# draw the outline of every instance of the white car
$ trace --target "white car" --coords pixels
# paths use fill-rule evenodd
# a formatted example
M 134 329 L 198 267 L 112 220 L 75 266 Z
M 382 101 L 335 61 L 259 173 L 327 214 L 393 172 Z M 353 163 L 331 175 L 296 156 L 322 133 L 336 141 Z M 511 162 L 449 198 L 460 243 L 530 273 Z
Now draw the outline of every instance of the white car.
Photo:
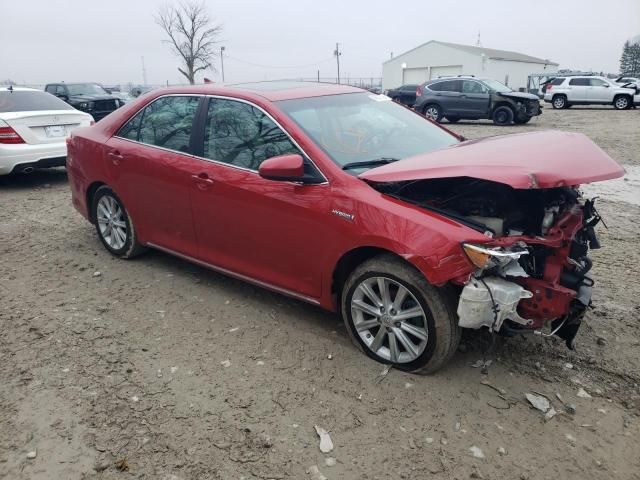
M 555 109 L 567 108 L 573 105 L 588 105 L 592 104 L 613 105 L 616 109 L 623 110 L 632 107 L 636 103 L 640 102 L 640 97 L 634 88 L 625 88 L 603 77 L 595 76 L 570 76 L 566 77 L 557 77 L 547 85 L 544 97 L 545 102 L 550 102 Z
M 66 166 L 66 138 L 74 128 L 92 125 L 94 121 L 91 115 L 77 110 L 55 96 L 40 90 L 17 87 L 0 87 L 0 176 L 12 173 L 28 173 L 38 168 Z
M 620 85 L 635 84 L 635 85 L 640 86 L 640 78 L 634 77 L 625 76 L 621 76 L 615 80 L 615 83 Z

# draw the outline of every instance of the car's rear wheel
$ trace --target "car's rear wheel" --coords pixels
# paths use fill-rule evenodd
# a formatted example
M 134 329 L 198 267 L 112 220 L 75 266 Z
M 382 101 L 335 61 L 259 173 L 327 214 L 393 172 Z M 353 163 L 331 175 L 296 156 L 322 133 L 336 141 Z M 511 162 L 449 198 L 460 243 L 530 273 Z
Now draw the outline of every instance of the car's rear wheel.
M 389 254 L 376 257 L 363 263 L 352 272 L 343 289 L 341 299 L 342 315 L 351 338 L 357 347 L 370 357 L 379 362 L 392 365 L 396 368 L 420 374 L 432 373 L 442 367 L 456 351 L 460 340 L 460 335 L 454 303 L 448 291 L 431 286 L 421 273 L 401 259 Z
M 514 118 L 514 114 L 512 109 L 506 106 L 501 106 L 496 108 L 493 114 L 493 120 L 494 124 L 501 126 L 509 125 L 513 123 Z
M 428 118 L 436 122 L 440 122 L 443 118 L 443 114 L 442 110 L 440 106 L 436 104 L 427 104 L 423 110 L 423 114 Z
M 622 110 L 624 110 L 630 108 L 631 104 L 630 98 L 628 96 L 624 95 L 620 95 L 620 96 L 615 97 L 613 104 L 615 109 Z
M 132 221 L 120 199 L 111 188 L 105 185 L 98 188 L 93 197 L 92 206 L 92 213 L 98 235 L 101 241 L 107 250 L 114 255 L 123 258 L 131 258 L 143 252 L 146 249 L 138 242 L 135 229 Z
M 552 105 L 554 109 L 562 109 L 567 108 L 568 104 L 566 96 L 562 95 L 557 95 L 553 97 L 552 101 Z

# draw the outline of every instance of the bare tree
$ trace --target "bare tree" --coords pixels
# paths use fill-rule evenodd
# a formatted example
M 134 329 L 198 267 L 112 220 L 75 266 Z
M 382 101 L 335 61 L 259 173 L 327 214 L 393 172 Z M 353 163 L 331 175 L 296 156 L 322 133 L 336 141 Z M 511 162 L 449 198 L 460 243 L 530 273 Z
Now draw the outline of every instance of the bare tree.
M 155 18 L 156 23 L 160 26 L 168 37 L 165 42 L 170 44 L 174 54 L 181 58 L 183 65 L 177 69 L 187 78 L 190 84 L 195 84 L 195 75 L 199 72 L 210 68 L 215 70 L 212 61 L 216 54 L 214 47 L 217 42 L 216 40 L 223 28 L 221 24 L 214 24 L 208 14 L 204 3 L 195 3 L 191 1 L 185 1 L 175 5 L 164 5 Z

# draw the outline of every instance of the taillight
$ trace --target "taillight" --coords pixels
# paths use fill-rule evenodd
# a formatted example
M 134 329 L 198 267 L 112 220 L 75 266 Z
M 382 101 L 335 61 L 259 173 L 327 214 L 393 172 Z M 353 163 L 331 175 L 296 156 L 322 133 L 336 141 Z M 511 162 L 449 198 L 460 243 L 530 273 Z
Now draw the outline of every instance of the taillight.
M 21 144 L 25 143 L 21 136 L 11 127 L 4 122 L 0 121 L 0 144 Z
M 546 91 L 550 91 L 551 90 L 553 85 L 551 84 L 547 84 L 546 87 Z
M 420 97 L 422 94 L 422 86 L 418 86 L 416 90 L 416 97 Z

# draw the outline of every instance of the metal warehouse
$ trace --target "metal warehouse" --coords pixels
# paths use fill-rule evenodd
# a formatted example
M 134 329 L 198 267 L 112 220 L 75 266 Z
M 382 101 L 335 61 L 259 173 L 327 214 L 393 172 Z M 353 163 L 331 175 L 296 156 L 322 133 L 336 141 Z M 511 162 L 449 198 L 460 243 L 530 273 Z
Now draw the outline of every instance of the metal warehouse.
M 432 40 L 395 57 L 383 63 L 383 88 L 387 89 L 394 88 L 404 84 L 419 84 L 425 81 L 443 76 L 464 75 L 472 75 L 491 78 L 504 83 L 515 90 L 527 87 L 527 76 L 533 73 L 551 73 L 557 71 L 558 64 L 547 59 L 543 59 L 511 51 L 499 50 L 475 46 L 463 45 Z

